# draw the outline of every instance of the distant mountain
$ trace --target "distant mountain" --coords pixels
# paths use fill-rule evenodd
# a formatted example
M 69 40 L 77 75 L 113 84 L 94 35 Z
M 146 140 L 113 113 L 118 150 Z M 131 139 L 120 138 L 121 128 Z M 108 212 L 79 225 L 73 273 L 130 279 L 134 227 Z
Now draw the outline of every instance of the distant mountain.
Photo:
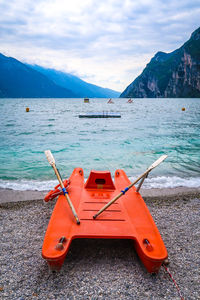
M 145 97 L 149 98 L 166 97 L 175 97 L 179 98 L 192 97 L 190 98 L 200 97 L 200 27 L 193 32 L 190 39 L 180 48 L 170 53 L 159 52 L 152 58 L 150 62 L 143 71 L 125 90 L 119 97 L 130 97 L 141 98 Z
M 52 81 L 48 78 L 39 72 L 31 68 L 17 60 L 13 58 L 4 56 L 5 55 L 0 54 L 0 97 L 3 98 L 46 98 L 51 97 L 60 98 L 73 97 L 77 97 L 77 95 L 71 91 L 66 88 L 57 85 Z
M 40 66 L 25 64 L 11 57 L 8 57 L 0 54 L 0 98 L 70 98 L 87 97 L 106 98 L 119 97 L 120 93 L 115 91 L 90 84 L 73 75 L 62 72 L 52 69 L 47 69 Z
M 104 88 L 88 83 L 73 75 L 68 73 L 66 73 L 52 69 L 46 68 L 36 65 L 27 65 L 30 67 L 46 76 L 56 84 L 62 87 L 70 89 L 73 93 L 77 94 L 77 96 L 82 98 L 86 97 L 107 98 L 115 98 L 119 97 L 120 94 L 121 93 L 110 89 Z

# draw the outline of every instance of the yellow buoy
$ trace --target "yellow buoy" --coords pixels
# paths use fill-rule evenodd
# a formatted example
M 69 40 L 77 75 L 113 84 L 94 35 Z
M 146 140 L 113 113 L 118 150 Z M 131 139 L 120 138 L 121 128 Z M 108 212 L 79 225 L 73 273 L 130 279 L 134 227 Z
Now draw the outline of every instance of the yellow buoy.
M 185 111 L 185 107 L 184 108 L 183 106 L 182 111 Z
M 29 112 L 29 107 L 26 107 L 26 112 Z

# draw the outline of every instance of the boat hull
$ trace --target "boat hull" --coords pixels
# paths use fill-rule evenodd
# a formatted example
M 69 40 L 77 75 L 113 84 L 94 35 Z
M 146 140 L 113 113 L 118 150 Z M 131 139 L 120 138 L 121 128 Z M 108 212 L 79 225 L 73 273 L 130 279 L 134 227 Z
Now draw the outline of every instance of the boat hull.
M 76 210 L 80 220 L 80 225 L 77 225 L 64 195 L 59 196 L 53 211 L 45 236 L 42 251 L 43 258 L 46 259 L 51 270 L 58 270 L 61 268 L 73 239 L 80 238 L 133 239 L 137 253 L 149 273 L 157 273 L 168 254 L 159 232 L 147 207 L 140 194 L 137 192 L 135 187 L 131 188 L 127 193 L 120 198 L 95 219 L 92 218 L 95 213 L 131 183 L 123 170 L 117 170 L 115 173 L 115 179 L 113 183 L 110 172 L 106 171 L 102 172 L 92 171 L 86 183 L 84 183 L 83 169 L 75 168 L 70 178 L 70 184 L 68 187 L 69 196 Z

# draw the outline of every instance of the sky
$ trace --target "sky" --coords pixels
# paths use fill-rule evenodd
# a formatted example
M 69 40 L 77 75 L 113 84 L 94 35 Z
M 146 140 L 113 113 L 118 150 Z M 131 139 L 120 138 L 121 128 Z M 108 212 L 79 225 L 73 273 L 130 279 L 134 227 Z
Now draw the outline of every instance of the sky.
M 200 26 L 200 0 L 95 0 L 0 0 L 0 53 L 13 57 L 23 62 L 40 65 L 44 67 L 53 68 L 75 75 L 90 83 L 122 92 L 143 70 L 152 57 L 159 51 L 170 52 L 178 48 L 189 39 L 192 32 Z

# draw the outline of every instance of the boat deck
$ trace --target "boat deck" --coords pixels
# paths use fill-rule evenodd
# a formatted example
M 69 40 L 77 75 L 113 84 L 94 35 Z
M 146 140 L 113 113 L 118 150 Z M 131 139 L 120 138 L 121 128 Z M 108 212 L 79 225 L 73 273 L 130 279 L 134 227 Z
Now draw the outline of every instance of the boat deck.
M 95 219 L 93 219 L 94 214 L 113 198 L 130 183 L 128 178 L 123 170 L 117 170 L 115 173 L 115 183 L 113 183 L 110 172 L 100 172 L 92 171 L 86 183 L 84 181 L 83 170 L 77 167 L 73 172 L 70 178 L 70 184 L 68 190 L 69 196 L 76 210 L 80 220 L 80 225 L 77 225 L 64 195 L 59 196 L 50 220 L 44 241 L 42 255 L 47 261 L 51 269 L 59 269 L 62 265 L 70 246 L 72 240 L 78 238 L 103 238 L 132 239 L 138 254 L 149 272 L 158 272 L 161 265 L 167 257 L 167 252 L 158 230 L 141 195 L 137 193 L 134 187 L 126 193 Z M 63 237 L 62 249 L 58 249 L 57 246 Z

